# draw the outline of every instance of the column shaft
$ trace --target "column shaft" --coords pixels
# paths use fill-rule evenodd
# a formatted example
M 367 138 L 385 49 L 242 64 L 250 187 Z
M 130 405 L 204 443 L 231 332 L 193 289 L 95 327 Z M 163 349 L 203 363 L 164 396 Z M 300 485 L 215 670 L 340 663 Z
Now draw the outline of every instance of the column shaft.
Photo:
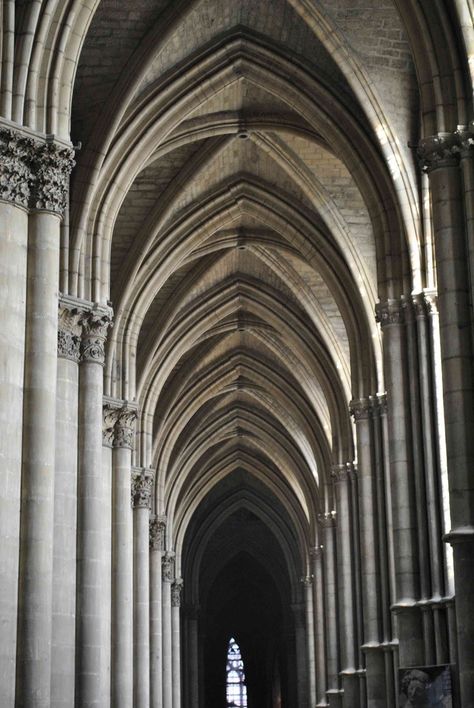
M 315 642 L 315 662 L 317 701 L 318 706 L 326 705 L 326 692 L 327 688 L 326 669 L 326 651 L 324 593 L 323 562 L 322 556 L 323 552 L 323 547 L 315 547 L 311 553 L 312 557 L 313 579 L 313 598 L 314 620 Z
M 352 551 L 351 540 L 352 536 L 349 479 L 349 467 L 345 465 L 333 467 L 333 476 L 335 484 L 337 519 L 337 551 L 338 567 L 337 579 L 339 591 L 339 624 L 341 655 L 341 670 L 344 692 L 344 706 L 355 708 L 359 705 L 359 690 L 355 662 L 355 647 L 354 628 L 355 624 L 354 607 L 354 583 L 352 563 Z
M 149 603 L 149 513 L 153 479 L 152 475 L 144 471 L 133 477 L 132 486 L 134 539 L 134 604 L 134 708 L 149 708 L 150 702 L 150 649 L 149 632 L 150 628 Z
M 188 667 L 189 684 L 189 708 L 199 708 L 199 632 L 197 610 L 188 618 L 188 640 L 189 644 L 188 651 L 189 669 Z
M 150 672 L 151 708 L 162 708 L 163 704 L 162 659 L 162 555 L 164 544 L 164 538 L 165 522 L 164 518 L 154 518 L 150 524 Z
M 60 308 L 60 328 L 58 332 L 57 386 L 56 405 L 56 442 L 54 506 L 53 582 L 52 670 L 51 703 L 56 708 L 68 708 L 74 704 L 75 684 L 76 581 L 77 484 L 78 397 L 78 366 L 80 335 L 76 327 L 77 317 L 66 308 Z M 67 320 L 65 328 L 61 328 L 61 319 Z
M 27 707 L 51 706 L 51 657 L 54 509 L 55 421 L 56 389 L 59 255 L 59 217 L 55 214 L 37 211 L 29 216 L 25 385 L 24 392 L 21 524 L 19 585 L 17 672 L 16 706 Z
M 77 638 L 77 676 L 76 701 L 78 708 L 102 708 L 110 705 L 110 687 L 109 676 L 102 671 L 103 659 L 109 653 L 110 638 L 106 641 L 107 634 L 111 628 L 106 626 L 108 608 L 111 601 L 106 593 L 110 583 L 107 555 L 110 551 L 111 539 L 108 533 L 110 522 L 107 517 L 111 504 L 111 491 L 104 480 L 102 461 L 103 375 L 102 367 L 105 358 L 104 343 L 106 330 L 109 322 L 109 315 L 93 312 L 84 324 L 85 332 L 82 347 L 82 360 L 80 368 L 79 433 L 78 571 Z
M 172 635 L 171 612 L 171 587 L 174 577 L 174 555 L 166 552 L 163 557 L 162 570 L 162 655 L 162 668 L 163 672 L 162 676 L 163 688 L 163 708 L 173 708 L 173 688 L 172 679 L 173 675 L 172 654 Z
M 325 632 L 327 640 L 327 696 L 329 700 L 331 694 L 339 696 L 339 654 L 338 631 L 337 604 L 336 565 L 336 559 L 334 537 L 334 529 L 335 521 L 331 513 L 319 516 L 319 523 L 323 527 L 324 561 L 325 621 Z
M 22 430 L 25 336 L 27 255 L 27 238 L 28 218 L 26 210 L 14 203 L 0 201 L 0 284 L 3 304 L 0 323 L 1 334 L 0 341 L 0 421 L 2 460 L 2 472 L 0 476 L 0 597 L 0 624 L 2 628 L 2 640 L 0 644 L 0 705 L 10 706 L 14 704 L 16 654 L 20 520 Z M 1 174 L 3 169 L 0 163 Z
M 131 501 L 131 446 L 119 446 L 120 440 L 114 432 L 113 438 L 112 463 L 113 470 L 112 479 L 112 673 L 112 705 L 116 708 L 131 708 L 133 704 L 133 610 L 132 606 L 133 588 L 133 525 Z M 116 422 L 117 411 L 108 410 L 112 423 Z
M 444 406 L 452 528 L 449 538 L 453 545 L 455 580 L 459 670 L 462 706 L 466 708 L 474 707 L 474 614 L 472 610 L 472 589 L 474 585 L 474 566 L 472 559 L 474 551 L 474 466 L 474 389 L 472 362 L 473 350 L 471 332 L 472 324 L 469 294 L 470 290 L 461 171 L 458 166 L 457 145 L 451 146 L 449 137 L 446 141 L 442 139 L 444 150 L 441 160 L 439 154 L 439 138 L 424 143 L 422 155 L 429 170 L 436 251 L 440 329 L 443 375 Z M 471 159 L 468 147 L 462 162 Z
M 181 597 L 182 581 L 180 579 L 175 581 L 172 587 L 171 614 L 172 648 L 172 670 L 173 674 L 172 679 L 173 686 L 172 691 L 172 704 L 173 708 L 181 708 L 181 651 L 180 628 L 180 615 Z
M 314 617 L 313 598 L 312 589 L 313 583 L 312 578 L 304 578 L 305 602 L 306 624 L 306 634 L 308 666 L 308 684 L 310 705 L 314 706 L 316 702 L 316 682 L 315 659 L 315 638 Z
M 412 469 L 413 464 L 411 442 L 410 406 L 407 373 L 406 338 L 401 303 L 397 300 L 391 300 L 377 307 L 377 316 L 382 325 L 388 408 L 388 426 L 393 534 L 395 585 L 395 605 L 393 610 L 397 612 L 400 662 L 401 666 L 422 665 L 424 656 L 423 637 L 420 613 L 416 606 L 419 593 L 419 578 L 415 491 Z

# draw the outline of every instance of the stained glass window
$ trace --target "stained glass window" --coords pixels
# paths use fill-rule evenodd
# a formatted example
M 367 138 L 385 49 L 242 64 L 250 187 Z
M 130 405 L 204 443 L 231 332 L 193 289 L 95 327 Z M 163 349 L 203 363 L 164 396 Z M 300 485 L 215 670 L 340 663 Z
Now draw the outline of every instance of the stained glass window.
M 226 672 L 227 677 L 226 688 L 227 708 L 247 708 L 247 690 L 245 680 L 244 666 L 239 646 L 233 637 L 231 638 L 228 646 Z

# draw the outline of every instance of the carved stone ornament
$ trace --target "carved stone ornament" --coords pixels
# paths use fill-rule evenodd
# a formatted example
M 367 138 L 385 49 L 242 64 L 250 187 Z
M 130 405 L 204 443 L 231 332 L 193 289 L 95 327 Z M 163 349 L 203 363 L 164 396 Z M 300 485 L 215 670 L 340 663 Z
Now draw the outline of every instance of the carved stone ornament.
M 338 465 L 334 465 L 331 471 L 331 476 L 336 484 L 343 483 L 349 481 L 352 468 L 352 465 L 348 464 L 342 464 Z
M 311 587 L 313 582 L 313 575 L 309 575 L 302 577 L 300 580 L 304 587 Z
M 78 362 L 80 355 L 81 333 L 81 319 L 84 313 L 77 308 L 71 307 L 60 302 L 59 304 L 58 323 L 58 357 L 67 359 Z
M 320 545 L 311 548 L 309 553 L 311 558 L 313 561 L 317 561 L 322 558 L 323 554 L 323 547 L 324 546 Z
M 69 188 L 69 180 L 71 172 L 75 164 L 74 159 L 74 149 L 49 142 L 38 148 L 36 156 L 35 185 L 33 196 L 32 205 L 35 209 L 51 211 L 62 216 L 66 207 Z
M 434 291 L 425 291 L 424 294 L 426 309 L 429 315 L 434 315 L 438 314 L 438 294 Z
M 102 434 L 103 436 L 103 445 L 107 447 L 113 447 L 115 434 L 115 426 L 119 410 L 115 407 L 104 403 L 103 408 Z
M 28 207 L 34 180 L 32 162 L 36 147 L 35 141 L 13 130 L 6 128 L 0 128 L 0 195 L 1 199 L 12 202 L 24 207 Z
M 376 321 L 380 323 L 382 329 L 386 326 L 402 324 L 403 322 L 403 310 L 401 302 L 398 300 L 387 300 L 389 301 L 377 303 L 375 307 Z
M 382 415 L 387 413 L 387 399 L 386 392 L 382 394 L 377 394 L 370 397 L 370 401 L 372 410 L 374 415 Z
M 371 401 L 367 398 L 364 398 L 356 400 L 352 400 L 349 405 L 349 409 L 350 413 L 354 418 L 355 422 L 362 420 L 370 418 L 371 414 Z
M 428 173 L 440 167 L 445 167 L 454 166 L 458 164 L 461 152 L 464 148 L 466 141 L 465 133 L 457 131 L 452 133 L 442 133 L 420 140 L 417 150 L 417 156 L 422 170 Z
M 181 598 L 182 594 L 183 580 L 180 578 L 174 581 L 172 585 L 171 592 L 171 601 L 172 607 L 181 607 Z
M 422 320 L 426 318 L 427 312 L 426 302 L 425 300 L 424 293 L 417 293 L 412 296 L 412 303 L 414 312 L 417 319 Z
M 163 551 L 164 549 L 166 526 L 166 517 L 160 516 L 150 519 L 149 528 L 150 550 Z
M 334 526 L 336 522 L 336 512 L 334 509 L 333 511 L 322 513 L 324 514 L 318 514 L 318 521 L 321 526 L 325 528 Z
M 174 566 L 175 560 L 174 553 L 166 552 L 162 558 L 162 580 L 165 582 L 174 582 Z
M 136 409 L 130 408 L 125 406 L 118 411 L 117 421 L 115 425 L 114 438 L 114 447 L 120 447 L 133 449 L 134 438 L 135 434 L 135 422 L 137 417 L 137 413 Z
M 99 311 L 95 310 L 85 314 L 82 320 L 83 332 L 81 347 L 81 361 L 96 363 L 103 366 L 105 362 L 105 342 L 108 329 L 112 323 L 111 312 Z
M 138 474 L 134 474 L 132 477 L 131 491 L 132 505 L 133 508 L 144 508 L 149 509 L 151 506 L 151 497 L 153 486 L 153 475 L 151 470 L 143 470 Z

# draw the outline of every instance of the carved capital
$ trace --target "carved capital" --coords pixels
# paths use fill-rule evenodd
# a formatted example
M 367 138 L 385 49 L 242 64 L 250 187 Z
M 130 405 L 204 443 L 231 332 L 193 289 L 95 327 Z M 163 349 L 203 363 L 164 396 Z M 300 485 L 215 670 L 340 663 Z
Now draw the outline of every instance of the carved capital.
M 183 583 L 183 581 L 180 577 L 173 582 L 171 589 L 171 601 L 172 607 L 181 607 L 181 602 Z
M 471 153 L 472 155 L 471 151 L 474 147 L 474 123 L 471 121 L 471 128 L 463 127 L 459 127 L 455 134 L 458 136 L 460 147 L 460 154 L 461 158 L 468 157 Z
M 58 357 L 68 359 L 78 363 L 80 355 L 81 331 L 81 320 L 84 314 L 82 310 L 76 307 L 64 303 L 59 301 L 58 324 Z
M 149 469 L 144 469 L 139 472 L 133 472 L 132 477 L 131 491 L 132 507 L 135 508 L 143 508 L 150 509 L 151 505 L 151 497 L 154 478 L 153 471 Z
M 34 180 L 32 162 L 36 147 L 35 141 L 22 135 L 22 134 L 8 128 L 0 128 L 0 198 L 26 208 L 29 206 L 30 196 Z
M 168 582 L 172 583 L 174 580 L 174 574 L 175 554 L 170 552 L 166 552 L 162 558 L 162 579 L 164 582 Z
M 316 562 L 317 561 L 322 558 L 323 554 L 323 546 L 321 545 L 310 548 L 309 554 L 312 560 Z
M 305 588 L 311 587 L 313 582 L 313 575 L 308 575 L 301 578 L 300 579 L 301 582 Z
M 81 354 L 81 361 L 86 362 L 96 363 L 103 366 L 105 362 L 105 343 L 108 330 L 112 323 L 111 310 L 108 311 L 96 309 L 86 313 L 82 319 L 83 333 L 82 331 Z
M 352 466 L 351 464 L 339 464 L 333 466 L 331 472 L 331 476 L 335 483 L 338 484 L 344 483 L 349 481 L 351 472 Z
M 69 147 L 62 146 L 52 142 L 48 142 L 37 147 L 35 162 L 35 185 L 32 197 L 32 205 L 34 209 L 50 211 L 62 216 L 66 207 L 69 188 L 69 180 L 71 172 L 75 164 L 74 159 L 74 150 Z
M 403 323 L 403 310 L 401 300 L 388 300 L 376 304 L 375 309 L 376 321 L 381 324 L 382 329 L 387 326 L 394 325 L 398 325 Z
M 323 527 L 323 528 L 327 528 L 334 527 L 336 522 L 336 511 L 332 511 L 323 513 L 324 514 L 318 514 L 318 519 L 319 525 Z
M 149 530 L 150 544 L 150 549 L 153 550 L 162 551 L 164 550 L 166 526 L 166 517 L 162 516 L 157 516 L 150 520 Z
M 416 318 L 422 320 L 426 318 L 427 312 L 426 301 L 423 293 L 417 293 L 412 296 L 412 304 L 413 308 Z
M 356 400 L 352 400 L 349 405 L 349 410 L 355 421 L 366 420 L 371 417 L 371 401 L 367 398 L 363 398 Z
M 50 211 L 62 216 L 66 205 L 69 186 L 69 178 L 74 165 L 74 150 L 70 147 L 53 142 L 46 142 L 30 137 L 10 128 L 1 127 L 0 132 L 0 197 L 24 207 Z
M 371 406 L 373 411 L 373 415 L 385 415 L 387 412 L 387 399 L 386 392 L 382 394 L 378 394 L 370 397 Z
M 428 315 L 438 315 L 438 294 L 434 291 L 425 291 L 424 294 L 425 304 Z
M 107 403 L 103 405 L 102 433 L 103 437 L 103 445 L 109 447 L 113 447 L 115 432 L 115 427 L 119 410 L 114 406 Z
M 442 133 L 420 140 L 417 150 L 417 155 L 421 169 L 427 173 L 439 168 L 445 167 L 456 166 L 459 162 L 460 154 L 463 147 L 463 142 L 466 143 L 466 138 L 462 138 L 458 131 L 453 133 Z
M 115 424 L 114 447 L 121 447 L 133 449 L 135 432 L 135 422 L 137 418 L 137 409 L 124 406 L 118 412 L 117 420 Z

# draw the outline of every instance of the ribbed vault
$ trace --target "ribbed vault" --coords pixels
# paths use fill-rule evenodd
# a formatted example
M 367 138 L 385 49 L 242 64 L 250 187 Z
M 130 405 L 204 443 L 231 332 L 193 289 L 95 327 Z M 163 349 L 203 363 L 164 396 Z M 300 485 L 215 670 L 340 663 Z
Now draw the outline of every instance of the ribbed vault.
M 457 621 L 461 690 L 472 693 L 472 635 L 463 656 L 462 616 L 468 600 L 465 556 L 456 556 L 461 603 L 454 611 L 453 560 L 444 538 L 466 550 L 472 542 L 472 369 L 473 233 L 472 184 L 474 37 L 471 0 L 4 0 L 1 10 L 0 134 L 2 275 L 12 307 L 1 326 L 0 361 L 7 377 L 5 431 L 13 462 L 6 475 L 5 528 L 11 554 L 3 614 L 10 648 L 0 658 L 7 693 L 21 706 L 60 693 L 62 636 L 68 641 L 67 704 L 180 708 L 180 660 L 186 663 L 185 707 L 216 708 L 224 699 L 223 663 L 230 636 L 239 640 L 249 675 L 249 708 L 302 708 L 307 705 L 393 707 L 397 666 L 454 665 Z

